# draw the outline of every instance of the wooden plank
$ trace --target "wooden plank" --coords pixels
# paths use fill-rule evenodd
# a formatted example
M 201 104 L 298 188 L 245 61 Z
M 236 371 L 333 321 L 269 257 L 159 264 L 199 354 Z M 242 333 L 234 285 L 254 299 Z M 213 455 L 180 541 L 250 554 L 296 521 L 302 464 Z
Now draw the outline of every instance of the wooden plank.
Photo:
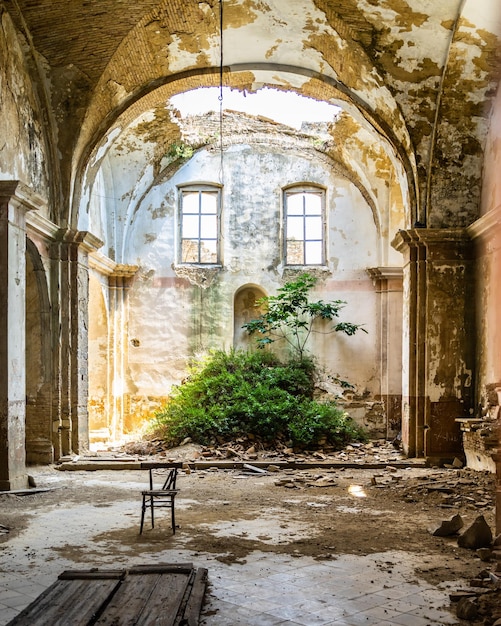
M 191 563 L 177 564 L 162 563 L 132 567 L 128 570 L 69 570 L 61 573 L 57 581 L 14 619 L 8 626 L 182 626 L 198 626 L 201 608 L 205 592 L 208 571 L 204 568 L 195 569 Z
M 139 626 L 174 626 L 189 585 L 190 575 L 175 573 L 177 574 L 161 574 L 158 580 L 153 593 L 144 608 L 136 623 Z
M 154 590 L 160 574 L 145 574 L 140 576 L 133 576 L 127 577 L 121 583 L 121 585 L 107 606 L 105 611 L 95 623 L 96 625 L 131 626 L 137 624 L 137 618 L 141 613 L 145 605 L 149 602 Z
M 199 568 L 196 572 L 190 594 L 183 612 L 183 626 L 198 626 L 201 611 L 207 583 L 208 571 L 206 568 Z
M 90 570 L 68 570 L 61 573 L 58 577 L 59 580 L 63 580 L 106 579 L 122 579 L 125 575 L 125 570 L 104 570 L 92 569 Z
M 165 626 L 173 626 L 189 577 L 185 573 L 177 574 L 153 574 L 130 575 L 124 580 L 103 614 L 95 623 L 99 626 L 107 625 L 134 626 L 153 624 Z
M 127 573 L 132 575 L 154 573 L 179 573 L 190 574 L 193 569 L 193 563 L 187 563 L 185 564 L 157 564 L 133 566 L 129 569 Z
M 101 579 L 99 580 L 58 580 L 15 618 L 10 622 L 8 626 L 70 626 L 87 626 L 109 597 L 121 583 L 117 579 Z

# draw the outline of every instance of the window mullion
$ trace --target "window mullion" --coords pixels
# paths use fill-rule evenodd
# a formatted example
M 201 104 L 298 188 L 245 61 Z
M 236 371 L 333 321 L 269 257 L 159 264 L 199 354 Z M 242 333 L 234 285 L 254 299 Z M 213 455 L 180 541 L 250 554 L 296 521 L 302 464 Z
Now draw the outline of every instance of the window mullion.
M 306 194 L 304 193 L 303 192 L 302 196 L 303 224 L 303 264 L 306 265 L 306 260 L 307 262 L 306 255 L 306 247 L 307 249 L 306 242 L 306 237 L 307 233 L 306 224 Z

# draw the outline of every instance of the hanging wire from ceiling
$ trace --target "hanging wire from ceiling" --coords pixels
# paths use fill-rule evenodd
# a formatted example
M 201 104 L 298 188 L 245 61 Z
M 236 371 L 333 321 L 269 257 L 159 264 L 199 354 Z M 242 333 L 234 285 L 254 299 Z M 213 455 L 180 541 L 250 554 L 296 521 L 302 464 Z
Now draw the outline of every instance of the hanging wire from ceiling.
M 224 163 L 223 140 L 223 0 L 219 0 L 220 33 L 220 52 L 219 75 L 219 94 L 218 98 L 219 102 L 219 118 L 220 160 L 219 180 L 221 185 L 223 184 L 224 176 Z

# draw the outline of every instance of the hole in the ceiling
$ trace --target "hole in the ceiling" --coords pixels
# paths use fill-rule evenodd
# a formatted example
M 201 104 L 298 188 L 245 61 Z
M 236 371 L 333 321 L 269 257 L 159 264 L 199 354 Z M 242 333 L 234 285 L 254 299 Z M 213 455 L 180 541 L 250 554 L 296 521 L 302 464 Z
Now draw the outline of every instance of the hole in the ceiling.
M 303 123 L 322 122 L 335 122 L 341 110 L 339 106 L 307 97 L 291 91 L 283 91 L 266 87 L 254 92 L 242 91 L 223 87 L 223 109 L 241 112 L 256 116 L 262 116 L 299 130 Z M 219 99 L 220 91 L 218 87 L 204 87 L 175 95 L 170 100 L 170 106 L 178 110 L 183 118 L 190 116 L 219 111 Z

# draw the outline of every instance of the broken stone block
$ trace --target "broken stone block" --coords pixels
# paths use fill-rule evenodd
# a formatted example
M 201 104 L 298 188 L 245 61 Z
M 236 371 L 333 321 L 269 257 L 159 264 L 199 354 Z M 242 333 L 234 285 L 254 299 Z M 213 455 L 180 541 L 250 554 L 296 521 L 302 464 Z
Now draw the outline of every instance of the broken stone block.
M 487 562 L 491 560 L 492 556 L 492 551 L 490 548 L 484 547 L 485 548 L 480 548 L 476 550 L 476 552 L 482 562 Z
M 448 520 L 443 520 L 440 525 L 434 528 L 430 528 L 429 531 L 433 536 L 445 537 L 453 535 L 459 532 L 459 530 L 463 527 L 464 523 L 462 518 L 458 513 Z
M 458 539 L 458 546 L 471 549 L 476 549 L 490 546 L 492 541 L 492 532 L 483 515 L 477 517 L 473 523 Z
M 463 467 L 463 463 L 458 457 L 454 458 L 452 465 L 455 468 L 460 469 Z
M 468 620 L 473 620 L 477 617 L 478 613 L 478 608 L 474 601 L 469 598 L 465 597 L 460 599 L 457 605 L 456 612 L 458 618 Z
M 280 467 L 276 465 L 268 465 L 266 469 L 267 469 L 268 472 L 278 472 L 280 469 Z

